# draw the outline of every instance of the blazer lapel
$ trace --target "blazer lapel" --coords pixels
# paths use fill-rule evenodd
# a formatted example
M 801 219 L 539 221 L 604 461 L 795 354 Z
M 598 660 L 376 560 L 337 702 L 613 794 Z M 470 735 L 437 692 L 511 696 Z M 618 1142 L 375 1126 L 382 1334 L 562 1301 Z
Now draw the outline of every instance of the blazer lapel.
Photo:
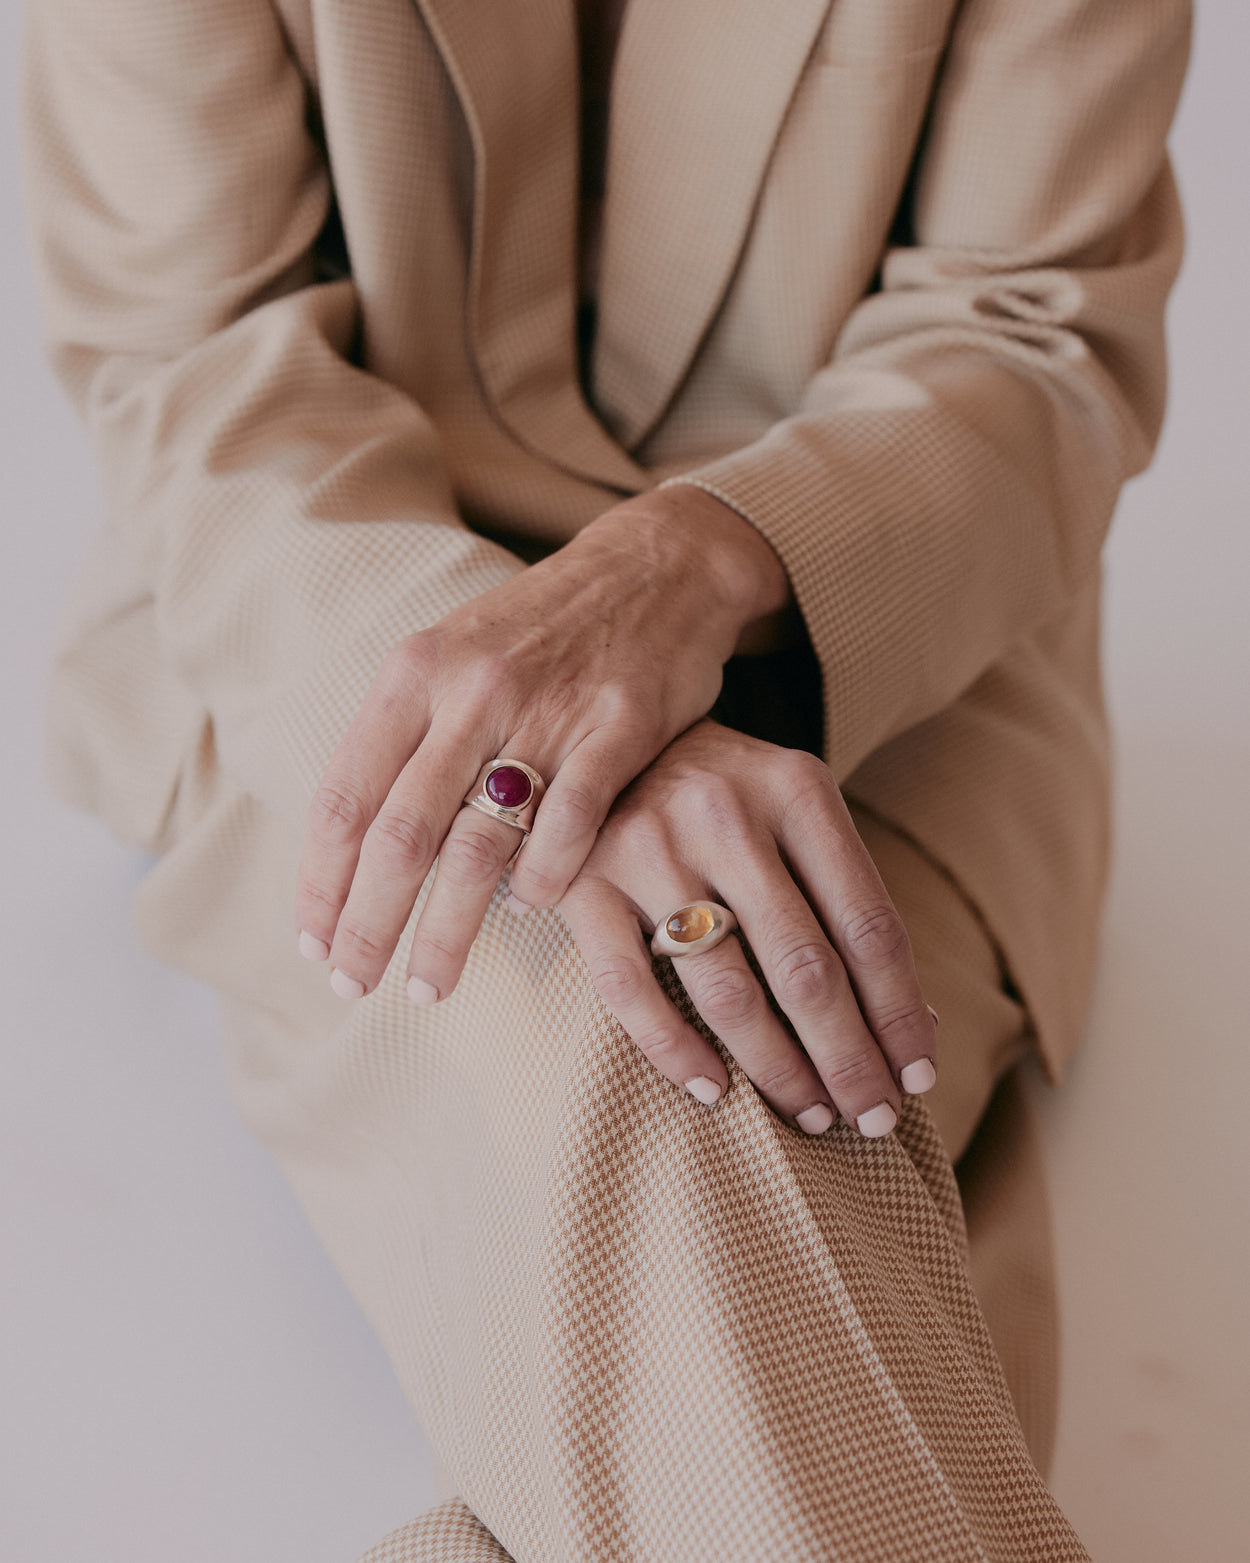
M 595 402 L 605 422 L 626 449 L 636 448 L 674 395 L 728 286 L 778 131 L 831 0 L 629 0 L 613 76 L 593 388 Z
M 442 55 L 465 112 L 474 149 L 474 202 L 469 332 L 485 389 L 500 419 L 523 445 L 564 469 L 597 482 L 632 491 L 646 486 L 646 476 L 594 416 L 580 392 L 575 339 L 579 115 L 579 86 L 574 7 L 570 0 L 416 0 Z
M 467 114 L 475 158 L 470 333 L 482 381 L 500 419 L 524 445 L 565 470 L 627 491 L 647 486 L 647 475 L 629 455 L 656 422 L 679 385 L 728 285 L 781 122 L 830 0 L 629 0 L 613 76 L 594 368 L 595 417 L 580 392 L 575 339 L 579 128 L 579 92 L 575 11 L 572 0 L 417 0 Z

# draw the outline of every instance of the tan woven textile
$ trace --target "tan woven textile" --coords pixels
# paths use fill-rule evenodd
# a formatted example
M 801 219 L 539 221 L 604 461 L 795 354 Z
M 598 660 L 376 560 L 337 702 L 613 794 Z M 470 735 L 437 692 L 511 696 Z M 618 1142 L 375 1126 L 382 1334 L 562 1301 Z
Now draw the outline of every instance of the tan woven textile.
M 1180 221 L 1163 145 L 1185 65 L 1186 0 L 629 0 L 614 74 L 590 398 L 577 367 L 577 49 L 571 0 L 29 0 L 22 91 L 25 190 L 50 356 L 100 453 L 110 512 L 69 609 L 51 691 L 50 768 L 59 791 L 162 856 L 138 897 L 148 946 L 220 989 L 239 1111 L 271 1148 L 376 1327 L 472 1517 L 453 1507 L 389 1544 L 399 1557 L 511 1554 L 522 1563 L 591 1558 L 1080 1558 L 1030 1459 L 1011 1394 L 1042 1465 L 1053 1423 L 1053 1322 L 1035 1150 L 1005 1067 L 1035 1044 L 1055 1081 L 1081 1034 L 1107 857 L 1107 738 L 1098 671 L 1099 550 L 1122 481 L 1147 461 L 1163 413 L 1163 303 L 1180 259 Z M 815 1143 L 779 1125 L 740 1076 L 715 1113 L 686 1101 L 649 1070 L 598 1003 L 557 915 L 511 921 L 497 900 L 454 999 L 416 1016 L 398 981 L 406 946 L 379 991 L 348 1014 L 296 955 L 289 913 L 303 812 L 321 770 L 389 646 L 521 568 L 623 495 L 672 479 L 702 483 L 762 528 L 786 563 L 822 673 L 825 749 L 905 914 L 944 1031 L 941 1082 L 885 1143 L 839 1130 Z M 974 1295 L 951 1156 L 961 1159 Z
M 990 942 L 949 877 L 861 811 L 856 817 L 912 934 L 925 989 L 943 1009 L 942 1075 L 932 1106 L 910 1097 L 895 1135 L 868 1142 L 844 1125 L 815 1140 L 779 1122 L 733 1065 L 727 1098 L 711 1113 L 657 1076 L 602 1007 L 558 915 L 512 918 L 498 895 L 456 995 L 429 1011 L 408 1004 L 399 960 L 376 993 L 347 1011 L 314 968 L 289 976 L 289 925 L 275 909 L 293 870 L 299 840 L 253 800 L 221 784 L 216 801 L 142 885 L 137 909 L 146 946 L 226 988 L 227 1060 L 238 1111 L 271 1150 L 382 1340 L 438 1456 L 475 1520 L 419 1522 L 416 1557 L 444 1563 L 458 1529 L 482 1527 L 519 1563 L 604 1559 L 847 1560 L 1077 1559 L 1085 1556 L 1038 1474 L 1054 1431 L 1054 1299 L 1036 1145 L 992 1103 L 960 1164 L 967 1166 L 989 1131 L 991 1176 L 972 1182 L 967 1219 L 988 1230 L 981 1277 L 992 1336 L 967 1269 L 965 1217 L 943 1134 L 966 1141 L 996 1078 L 1028 1044 Z M 999 1358 L 1021 1375 L 1008 1385 Z
M 1088 995 L 1107 850 L 1107 746 L 1097 670 L 1098 552 L 1121 482 L 1145 463 L 1163 411 L 1163 302 L 1180 258 L 1180 222 L 1163 146 L 1185 65 L 1188 0 L 786 0 L 630 0 L 613 79 L 591 410 L 579 392 L 576 357 L 577 53 L 569 0 L 30 0 L 22 104 L 27 198 L 53 362 L 99 447 L 113 519 L 83 573 L 53 685 L 51 765 L 60 790 L 158 849 L 173 839 L 178 790 L 204 741 L 243 787 L 295 820 L 387 647 L 518 568 L 516 556 L 466 530 L 461 517 L 518 545 L 558 543 L 619 495 L 681 474 L 709 485 L 763 528 L 784 558 L 823 666 L 827 757 L 837 777 L 949 867 L 986 916 L 1025 998 L 1052 1078 L 1077 1041 Z

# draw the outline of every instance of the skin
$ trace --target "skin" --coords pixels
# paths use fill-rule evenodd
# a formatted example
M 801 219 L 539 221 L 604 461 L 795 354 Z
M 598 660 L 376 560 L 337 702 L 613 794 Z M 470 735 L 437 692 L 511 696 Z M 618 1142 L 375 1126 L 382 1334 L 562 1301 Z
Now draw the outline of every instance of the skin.
M 730 937 L 705 953 L 675 958 L 674 965 L 697 1011 L 777 1112 L 807 1129 L 828 1127 L 837 1111 L 870 1135 L 892 1127 L 887 1113 L 859 1122 L 882 1103 L 898 1118 L 903 1067 L 935 1054 L 935 1021 L 923 998 L 907 935 L 827 766 L 805 751 L 787 750 L 704 720 L 673 741 L 618 801 L 560 909 L 607 1004 L 648 1058 L 675 1085 L 702 1078 L 725 1090 L 729 1080 L 719 1053 L 679 1013 L 655 980 L 648 940 L 657 922 L 682 902 L 709 898 L 730 906 L 791 1031 L 774 1012 L 737 939 Z
M 462 804 L 484 762 L 500 754 L 521 757 L 550 783 L 511 876 L 513 910 L 559 905 L 609 1007 L 665 1077 L 707 1100 L 728 1081 L 717 1051 L 678 1015 L 655 982 L 642 933 L 683 901 L 710 897 L 731 906 L 798 1041 L 773 1014 L 736 938 L 675 962 L 701 1016 L 776 1110 L 813 1132 L 835 1107 L 852 1121 L 884 1101 L 897 1113 L 902 1066 L 935 1055 L 935 1041 L 904 931 L 826 767 L 810 755 L 777 748 L 702 720 L 719 692 L 723 662 L 750 643 L 791 598 L 785 570 L 763 535 L 726 506 L 693 485 L 655 491 L 615 505 L 558 552 L 398 645 L 387 659 L 327 768 L 310 808 L 296 894 L 302 953 L 330 961 L 336 992 L 356 998 L 380 982 L 436 856 L 436 877 L 414 932 L 408 990 L 415 1002 L 443 1001 L 453 992 L 493 891 L 518 844 L 516 829 Z

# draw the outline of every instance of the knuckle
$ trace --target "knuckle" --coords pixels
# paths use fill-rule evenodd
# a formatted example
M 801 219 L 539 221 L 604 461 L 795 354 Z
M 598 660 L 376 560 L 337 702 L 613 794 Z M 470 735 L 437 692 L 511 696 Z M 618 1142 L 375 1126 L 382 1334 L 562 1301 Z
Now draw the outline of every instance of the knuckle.
M 713 1030 L 738 1026 L 751 1020 L 759 1013 L 763 1003 L 762 991 L 748 971 L 730 967 L 705 977 L 697 986 L 697 1005 L 705 1020 Z
M 597 846 L 609 841 L 622 862 L 657 863 L 671 860 L 675 850 L 674 834 L 665 818 L 626 795 L 625 801 L 617 806 L 597 838 Z
M 348 950 L 371 966 L 380 963 L 384 964 L 390 953 L 390 945 L 376 931 L 352 922 L 345 923 L 341 921 L 334 939 L 333 958 L 340 959 L 343 953 Z
M 518 885 L 526 891 L 524 898 L 531 906 L 553 905 L 561 900 L 567 887 L 567 880 L 549 871 L 537 860 L 526 862 L 523 854 L 514 872 L 513 877 L 514 888 Z
M 886 1041 L 897 1035 L 907 1035 L 913 1031 L 923 1028 L 927 1029 L 929 1022 L 928 1010 L 923 1003 L 918 1003 L 874 1021 L 873 1030 L 879 1040 Z
M 323 912 L 327 914 L 332 928 L 342 907 L 343 896 L 313 881 L 308 881 L 301 884 L 299 888 L 300 906 L 316 913 Z
M 404 874 L 416 873 L 427 866 L 432 847 L 432 832 L 428 823 L 419 817 L 405 814 L 395 810 L 384 810 L 377 818 L 369 831 L 368 842 L 370 852 L 384 863 L 393 872 Z
M 330 783 L 321 785 L 314 794 L 309 807 L 308 823 L 311 831 L 318 838 L 336 845 L 355 841 L 363 835 L 369 823 L 369 811 L 363 798 L 349 787 Z
M 783 1008 L 809 1009 L 828 1001 L 831 995 L 845 979 L 843 968 L 832 950 L 813 940 L 806 940 L 785 950 L 776 961 L 776 995 Z
M 639 966 L 618 954 L 599 957 L 590 964 L 591 975 L 597 989 L 610 1008 L 627 1007 L 641 996 L 644 984 L 643 972 Z
M 762 1094 L 783 1103 L 811 1098 L 812 1088 L 807 1071 L 798 1059 L 775 1063 L 767 1068 L 757 1069 L 752 1076 L 753 1082 Z
M 783 797 L 786 816 L 810 820 L 815 814 L 827 818 L 830 805 L 838 793 L 831 772 L 820 758 L 804 750 L 787 750 L 774 761 L 773 783 Z
M 708 775 L 699 777 L 697 786 L 689 788 L 686 801 L 700 816 L 707 832 L 722 839 L 737 839 L 742 833 L 744 805 L 735 782 L 725 776 Z
M 654 727 L 656 719 L 655 705 L 647 700 L 642 692 L 630 682 L 608 682 L 599 690 L 596 700 L 596 709 L 602 715 L 606 725 L 610 725 L 620 736 L 645 734 Z
M 485 882 L 494 882 L 500 875 L 506 855 L 500 845 L 488 835 L 474 830 L 452 835 L 444 843 L 440 853 L 440 869 L 457 881 Z
M 546 799 L 546 823 L 555 826 L 560 833 L 566 835 L 580 835 L 596 829 L 605 813 L 604 800 L 587 782 L 571 780 L 563 784 Z
M 463 952 L 457 943 L 435 930 L 418 927 L 413 939 L 410 963 L 416 971 L 441 972 L 450 967 L 455 967 L 460 962 Z
M 874 1053 L 865 1050 L 852 1053 L 838 1059 L 822 1072 L 834 1096 L 854 1093 L 875 1079 L 878 1075 L 879 1063 Z
M 387 653 L 382 665 L 383 678 L 385 683 L 402 689 L 414 680 L 423 680 L 429 676 L 436 653 L 433 637 L 427 632 L 420 632 L 399 642 Z
M 806 750 L 798 749 L 789 749 L 781 752 L 775 763 L 782 779 L 795 790 L 810 790 L 817 789 L 826 794 L 830 791 L 832 774 L 827 765 L 817 756 Z
M 845 923 L 843 933 L 849 955 L 859 965 L 869 968 L 877 968 L 890 965 L 906 953 L 909 947 L 908 938 L 901 919 L 892 906 L 884 903 L 869 906 L 855 913 Z
M 630 1038 L 652 1064 L 664 1071 L 666 1065 L 676 1062 L 681 1052 L 681 1038 L 669 1030 L 640 1032 Z
M 465 680 L 470 691 L 479 698 L 495 705 L 515 687 L 518 675 L 515 659 L 506 654 L 494 651 L 484 651 L 476 655 L 466 671 Z

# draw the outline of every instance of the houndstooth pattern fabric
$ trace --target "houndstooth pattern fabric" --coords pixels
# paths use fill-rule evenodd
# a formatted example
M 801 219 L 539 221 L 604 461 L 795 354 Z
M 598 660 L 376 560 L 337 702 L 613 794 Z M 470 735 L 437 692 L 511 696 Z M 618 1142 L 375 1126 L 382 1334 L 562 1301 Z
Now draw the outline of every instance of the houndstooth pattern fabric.
M 358 1563 L 446 1563 L 502 1563 L 508 1556 L 461 1500 L 449 1500 L 428 1513 L 395 1530 L 359 1558 Z
M 110 512 L 69 606 L 52 684 L 49 755 L 58 791 L 162 855 L 136 899 L 146 945 L 222 993 L 230 1080 L 240 1114 L 272 1152 L 378 1333 L 462 1500 L 398 1534 L 437 1563 L 466 1545 L 531 1563 L 595 1560 L 1050 1560 L 1085 1556 L 1038 1474 L 1053 1427 L 1053 1323 L 1036 1154 L 1008 1066 L 1035 1048 L 1056 1081 L 1082 1030 L 1108 849 L 1108 747 L 1098 670 L 1099 550 L 1121 483 L 1147 460 L 1163 416 L 1163 304 L 1180 260 L 1180 217 L 1163 144 L 1186 62 L 1187 0 L 787 0 L 631 0 L 615 72 L 592 395 L 582 398 L 575 359 L 576 47 L 565 0 L 29 0 L 22 82 L 23 168 L 50 358 L 98 450 Z M 419 1015 L 403 996 L 404 944 L 380 989 L 348 1013 L 294 954 L 288 912 L 307 797 L 390 645 L 509 577 L 625 495 L 668 481 L 701 484 L 760 528 L 785 562 L 824 681 L 825 751 L 909 927 L 926 990 L 944 1017 L 941 1083 L 886 1141 L 866 1144 L 841 1127 L 815 1142 L 778 1123 L 739 1073 L 713 1113 L 661 1082 L 605 1012 L 557 915 L 511 920 L 497 897 L 455 997 Z
M 281 918 L 257 919 L 289 876 L 298 844 L 272 814 L 238 794 L 168 855 L 139 892 L 144 941 L 165 958 L 191 964 L 207 938 L 236 992 L 226 1007 L 227 1060 L 238 1110 L 275 1156 L 380 1336 L 439 1457 L 476 1522 L 518 1563 L 581 1559 L 872 1560 L 1047 1560 L 1085 1557 L 1038 1471 L 999 1360 L 1046 1361 L 1048 1288 L 1020 1286 L 1039 1237 L 1026 1221 L 1040 1166 L 1004 1146 L 993 1164 L 994 1232 L 1011 1239 L 988 1270 L 1006 1278 L 997 1322 L 1009 1349 L 997 1351 L 970 1277 L 966 1223 L 978 1224 L 977 1202 L 963 1203 L 937 1116 L 955 1139 L 969 1136 L 967 1090 L 986 1101 L 1024 1023 L 983 930 L 949 878 L 861 813 L 861 825 L 910 929 L 927 990 L 941 1006 L 951 1101 L 909 1100 L 895 1135 L 869 1143 L 842 1125 L 816 1141 L 779 1122 L 732 1063 L 729 1094 L 711 1113 L 658 1077 L 603 1008 L 558 915 L 509 916 L 501 888 L 456 996 L 430 1011 L 415 1011 L 403 994 L 404 947 L 379 990 L 345 1015 L 316 970 L 302 970 L 301 1001 L 278 1013 L 264 977 L 285 968 L 289 931 Z M 450 1544 L 437 1526 L 402 1534 L 434 1563 Z M 188 912 L 187 886 L 206 847 L 215 872 Z M 995 1096 L 971 1144 L 995 1121 Z
M 1147 461 L 1163 416 L 1163 305 L 1181 256 L 1181 222 L 1164 143 L 1186 64 L 1189 0 L 786 0 L 630 0 L 613 78 L 592 400 L 582 397 L 576 363 L 577 49 L 567 0 L 368 0 L 28 0 L 22 82 L 24 180 L 50 357 L 99 451 L 111 511 L 70 603 L 51 688 L 50 761 L 58 791 L 157 851 L 200 809 L 205 746 L 237 782 L 294 821 L 390 643 L 515 572 L 517 556 L 558 546 L 622 495 L 676 480 L 703 485 L 761 529 L 783 559 L 823 672 L 826 756 L 836 776 L 953 873 L 989 924 L 1029 1008 L 1042 1061 L 1056 1082 L 1082 1031 L 1109 850 L 1109 752 L 1098 670 L 1099 552 L 1121 483 Z

